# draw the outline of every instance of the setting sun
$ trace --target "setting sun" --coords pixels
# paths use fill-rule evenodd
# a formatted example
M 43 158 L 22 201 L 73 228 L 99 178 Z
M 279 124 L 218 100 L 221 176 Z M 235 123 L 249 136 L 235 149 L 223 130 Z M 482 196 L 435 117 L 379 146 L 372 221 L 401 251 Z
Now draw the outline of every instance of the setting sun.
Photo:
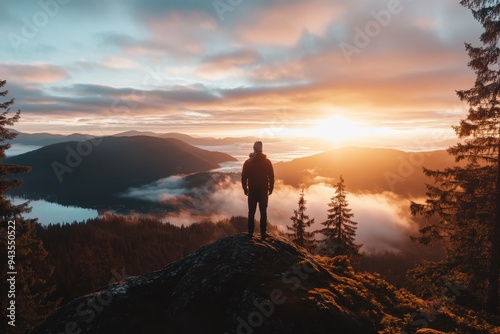
M 317 125 L 311 129 L 311 135 L 315 137 L 319 137 L 323 139 L 338 141 L 342 140 L 358 138 L 363 136 L 364 130 L 362 126 L 357 122 L 351 120 L 342 116 L 336 115 L 325 119 L 321 119 L 317 121 Z

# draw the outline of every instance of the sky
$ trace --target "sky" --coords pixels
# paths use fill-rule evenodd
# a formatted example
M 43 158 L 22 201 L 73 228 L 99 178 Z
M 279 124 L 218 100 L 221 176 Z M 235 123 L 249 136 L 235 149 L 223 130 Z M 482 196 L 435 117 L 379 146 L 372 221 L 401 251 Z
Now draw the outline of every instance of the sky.
M 14 128 L 23 132 L 111 134 L 131 130 L 186 133 L 195 136 L 281 138 L 309 137 L 333 141 L 356 142 L 361 144 L 392 143 L 404 140 L 430 140 L 438 144 L 456 137 L 451 127 L 464 117 L 468 107 L 456 97 L 456 90 L 473 87 L 474 73 L 466 66 L 469 60 L 464 47 L 465 42 L 479 45 L 480 26 L 458 0 L 210 0 L 161 1 L 157 0 L 111 0 L 107 1 L 41 0 L 37 1 L 3 1 L 0 12 L 0 78 L 8 81 L 9 96 L 16 99 L 15 109 L 22 109 L 21 121 Z

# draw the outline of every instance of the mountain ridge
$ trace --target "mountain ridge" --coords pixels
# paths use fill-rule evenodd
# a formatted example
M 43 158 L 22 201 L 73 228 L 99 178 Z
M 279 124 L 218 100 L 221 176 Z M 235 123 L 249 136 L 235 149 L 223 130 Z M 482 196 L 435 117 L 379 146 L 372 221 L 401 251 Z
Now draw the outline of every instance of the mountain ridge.
M 54 134 L 46 132 L 36 133 L 25 133 L 14 130 L 11 131 L 17 133 L 17 137 L 10 141 L 11 144 L 18 144 L 40 146 L 45 146 L 62 142 L 73 141 L 83 141 L 95 138 L 104 137 L 125 137 L 146 136 L 160 138 L 169 138 L 181 140 L 191 145 L 208 146 L 212 146 L 229 145 L 239 143 L 252 142 L 258 139 L 254 137 L 226 137 L 222 138 L 208 137 L 194 137 L 190 135 L 175 132 L 159 133 L 148 131 L 139 131 L 135 130 L 127 131 L 105 136 L 99 136 L 79 133 L 75 133 L 68 135 Z
M 286 162 L 279 162 L 274 165 L 276 177 L 281 179 L 287 184 L 298 186 L 302 184 L 308 185 L 319 182 L 335 183 L 339 176 L 343 174 L 348 189 L 352 192 L 365 192 L 378 193 L 386 191 L 390 191 L 406 197 L 415 197 L 424 196 L 426 191 L 425 184 L 432 181 L 423 174 L 422 167 L 433 169 L 441 169 L 455 165 L 454 158 L 444 150 L 439 150 L 415 152 L 407 152 L 390 148 L 346 147 L 331 150 Z

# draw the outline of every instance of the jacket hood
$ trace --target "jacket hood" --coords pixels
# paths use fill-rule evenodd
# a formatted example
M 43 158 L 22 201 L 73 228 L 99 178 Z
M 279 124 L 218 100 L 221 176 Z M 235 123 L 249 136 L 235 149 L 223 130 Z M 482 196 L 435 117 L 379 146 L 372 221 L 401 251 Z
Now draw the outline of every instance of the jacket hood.
M 268 157 L 266 155 L 260 152 L 254 152 L 249 154 L 250 159 L 248 160 L 253 161 L 259 161 L 264 160 Z

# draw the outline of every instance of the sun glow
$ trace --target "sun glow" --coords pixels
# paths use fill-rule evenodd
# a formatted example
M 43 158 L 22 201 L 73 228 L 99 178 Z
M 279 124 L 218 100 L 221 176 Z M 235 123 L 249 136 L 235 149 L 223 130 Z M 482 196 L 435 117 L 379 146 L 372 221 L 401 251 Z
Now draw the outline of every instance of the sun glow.
M 311 135 L 315 137 L 320 137 L 320 138 L 334 141 L 338 141 L 354 139 L 366 136 L 370 129 L 366 127 L 359 123 L 341 116 L 336 115 L 325 119 L 318 120 L 316 125 L 311 130 Z

